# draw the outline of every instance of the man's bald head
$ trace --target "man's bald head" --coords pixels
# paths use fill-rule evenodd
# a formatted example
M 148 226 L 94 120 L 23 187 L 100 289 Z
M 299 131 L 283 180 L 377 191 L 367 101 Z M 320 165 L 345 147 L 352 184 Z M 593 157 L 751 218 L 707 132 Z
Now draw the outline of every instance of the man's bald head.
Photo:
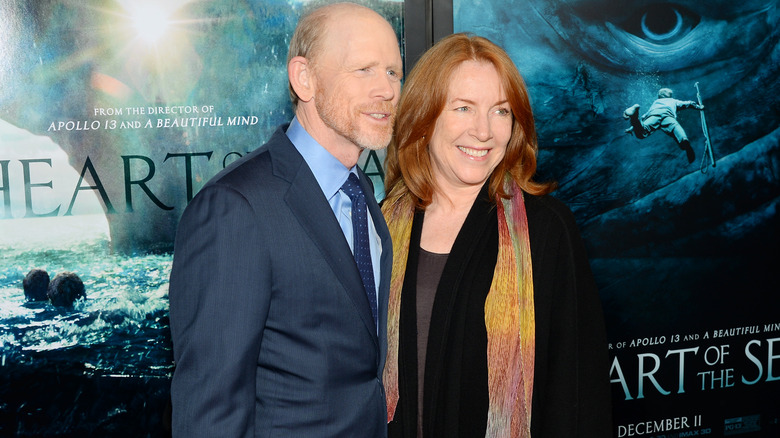
M 301 17 L 291 39 L 287 59 L 288 66 L 291 59 L 297 56 L 305 57 L 311 64 L 316 64 L 317 57 L 324 52 L 324 47 L 328 42 L 329 29 L 336 24 L 348 25 L 352 21 L 359 19 L 368 19 L 383 23 L 392 30 L 392 26 L 380 15 L 368 7 L 352 3 L 345 2 L 331 4 L 319 7 L 308 12 Z M 289 91 L 294 110 L 297 105 L 298 98 L 290 84 Z

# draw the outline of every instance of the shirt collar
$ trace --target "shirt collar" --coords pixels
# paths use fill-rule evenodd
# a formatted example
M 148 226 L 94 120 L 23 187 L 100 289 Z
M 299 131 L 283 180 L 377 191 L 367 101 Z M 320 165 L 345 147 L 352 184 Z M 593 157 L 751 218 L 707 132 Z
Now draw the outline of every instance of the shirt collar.
M 322 146 L 306 131 L 294 116 L 286 132 L 286 134 L 295 147 L 302 156 L 309 167 L 327 199 L 329 199 L 338 192 L 343 184 L 347 179 L 349 172 L 357 174 L 355 165 L 351 169 L 347 169 L 344 165 Z

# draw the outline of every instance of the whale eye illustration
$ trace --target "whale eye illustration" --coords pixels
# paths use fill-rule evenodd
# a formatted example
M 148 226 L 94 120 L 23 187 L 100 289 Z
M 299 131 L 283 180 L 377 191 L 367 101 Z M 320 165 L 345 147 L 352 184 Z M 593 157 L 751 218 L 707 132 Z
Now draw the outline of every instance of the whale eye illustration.
M 678 41 L 689 33 L 699 24 L 701 17 L 681 6 L 672 4 L 656 4 L 636 12 L 621 24 L 624 30 L 644 40 L 657 44 L 668 44 Z
M 693 0 L 678 0 L 674 2 L 641 0 L 617 2 L 613 0 L 529 0 L 536 16 L 541 17 L 555 34 L 568 43 L 569 48 L 591 62 L 618 70 L 652 73 L 680 71 L 734 58 L 743 64 L 765 58 L 777 41 L 777 9 L 770 0 L 746 0 L 740 3 L 723 0 L 704 2 Z M 746 70 L 733 62 L 730 66 L 738 73 Z

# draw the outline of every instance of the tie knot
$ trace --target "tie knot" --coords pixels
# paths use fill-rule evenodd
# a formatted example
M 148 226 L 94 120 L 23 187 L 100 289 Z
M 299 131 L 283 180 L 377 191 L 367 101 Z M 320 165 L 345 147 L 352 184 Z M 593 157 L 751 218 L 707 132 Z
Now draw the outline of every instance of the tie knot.
M 341 188 L 349 197 L 354 203 L 355 200 L 364 196 L 363 192 L 359 184 L 358 176 L 350 172 L 348 178 Z

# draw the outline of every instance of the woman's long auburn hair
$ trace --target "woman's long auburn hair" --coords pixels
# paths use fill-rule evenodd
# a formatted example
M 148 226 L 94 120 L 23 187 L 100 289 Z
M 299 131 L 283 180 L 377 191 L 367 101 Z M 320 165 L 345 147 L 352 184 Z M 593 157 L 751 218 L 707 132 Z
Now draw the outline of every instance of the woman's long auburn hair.
M 385 187 L 387 195 L 387 201 L 391 203 L 408 193 L 412 193 L 416 209 L 425 209 L 432 201 L 436 187 L 429 152 L 429 143 L 437 119 L 446 105 L 448 89 L 453 73 L 463 62 L 472 61 L 489 63 L 495 67 L 502 82 L 513 117 L 512 133 L 503 159 L 494 170 L 490 177 L 489 189 L 491 200 L 509 196 L 503 189 L 504 175 L 509 174 L 523 191 L 535 195 L 547 194 L 555 189 L 555 183 L 538 183 L 531 180 L 536 171 L 537 141 L 530 100 L 522 77 L 506 52 L 488 39 L 459 32 L 444 38 L 423 54 L 406 79 L 399 103 L 392 142 L 388 148 L 385 163 Z

